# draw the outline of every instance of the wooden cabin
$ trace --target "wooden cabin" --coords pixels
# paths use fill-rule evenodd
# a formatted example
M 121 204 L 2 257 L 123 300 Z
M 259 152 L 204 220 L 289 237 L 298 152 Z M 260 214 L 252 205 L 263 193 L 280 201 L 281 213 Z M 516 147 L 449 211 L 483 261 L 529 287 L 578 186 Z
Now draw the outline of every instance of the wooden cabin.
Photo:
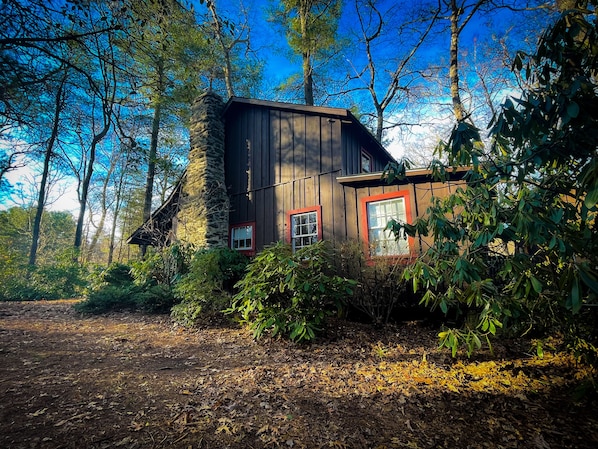
M 419 253 L 426 242 L 410 239 L 397 239 L 384 229 L 391 218 L 408 222 L 425 213 L 432 196 L 446 196 L 464 181 L 458 178 L 446 183 L 433 182 L 428 170 L 408 171 L 406 179 L 388 184 L 382 177 L 383 169 L 394 159 L 348 109 L 321 107 L 239 98 L 231 98 L 219 111 L 223 126 L 223 157 L 224 183 L 226 190 L 228 217 L 225 244 L 251 256 L 268 245 L 280 241 L 289 242 L 297 249 L 322 239 L 337 242 L 359 239 L 372 257 L 411 256 Z M 185 186 L 174 190 L 173 194 L 130 239 L 129 243 L 145 245 L 181 239 L 181 225 L 177 211 L 186 207 L 180 200 L 185 191 Z M 186 183 L 191 176 L 198 177 L 188 170 L 181 182 Z M 191 137 L 190 168 L 193 156 L 193 127 Z M 210 207 L 196 215 L 209 214 Z

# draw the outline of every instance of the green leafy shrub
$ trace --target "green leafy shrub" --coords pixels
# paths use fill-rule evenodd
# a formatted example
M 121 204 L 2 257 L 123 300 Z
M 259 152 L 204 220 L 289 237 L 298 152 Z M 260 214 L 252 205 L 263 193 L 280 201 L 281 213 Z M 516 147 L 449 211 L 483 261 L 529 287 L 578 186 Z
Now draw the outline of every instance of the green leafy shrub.
M 177 303 L 171 286 L 163 284 L 158 284 L 154 285 L 147 285 L 143 287 L 136 286 L 138 291 L 133 292 L 133 298 L 138 310 L 150 313 L 169 313 L 174 305 Z
M 33 272 L 31 278 L 32 283 L 41 296 L 39 299 L 62 299 L 80 297 L 87 283 L 86 279 L 87 270 L 76 261 L 68 260 L 66 261 L 61 261 L 55 264 L 38 267 Z
M 319 242 L 293 253 L 289 245 L 279 243 L 263 250 L 248 266 L 246 275 L 237 285 L 239 290 L 228 313 L 238 313 L 242 321 L 250 325 L 255 338 L 260 338 L 266 331 L 273 335 L 284 335 L 294 341 L 306 341 L 314 339 L 321 328 L 327 315 L 343 307 L 345 298 L 351 294 L 356 282 L 333 274 L 332 253 L 330 246 L 323 242 Z
M 192 255 L 193 249 L 190 245 L 180 244 L 174 244 L 166 248 L 160 249 L 150 248 L 144 259 L 133 263 L 131 271 L 137 285 L 168 285 L 173 286 L 187 272 Z
M 184 244 L 175 244 L 166 248 L 160 249 L 151 249 L 144 260 L 133 263 L 131 270 L 135 285 L 139 287 L 139 291 L 135 295 L 135 299 L 138 309 L 152 313 L 167 313 L 179 302 L 174 292 L 175 286 L 188 271 L 192 252 L 192 246 Z
M 158 251 L 152 251 L 144 261 L 134 263 L 133 266 L 115 263 L 106 268 L 94 272 L 90 277 L 90 285 L 86 300 L 74 306 L 78 310 L 85 313 L 98 314 L 113 311 L 138 310 L 151 313 L 168 313 L 176 301 L 173 291 L 173 285 L 180 276 L 181 271 L 185 270 L 185 258 L 179 246 Z
M 189 268 L 189 272 L 183 276 L 177 284 L 174 290 L 175 296 L 182 301 L 173 307 L 171 315 L 176 322 L 189 327 L 195 325 L 202 314 L 209 314 L 218 313 L 231 306 L 231 301 L 234 285 L 241 278 L 249 260 L 242 253 L 226 248 L 201 249 L 194 256 Z
M 122 285 L 126 286 L 132 284 L 134 281 L 131 271 L 131 266 L 126 264 L 118 263 L 114 263 L 106 267 L 98 267 L 89 274 L 89 290 L 92 291 L 97 290 L 107 285 L 122 286 Z
M 94 270 L 90 275 L 90 281 L 89 286 L 85 300 L 75 305 L 75 309 L 84 313 L 98 314 L 111 311 L 128 310 L 133 310 L 138 307 L 134 296 L 140 291 L 139 287 L 135 285 L 130 266 L 119 263 L 114 263 L 107 267 Z
M 586 309 L 594 309 L 598 299 L 598 161 L 596 157 L 598 110 L 597 70 L 598 26 L 594 8 L 565 10 L 543 33 L 533 54 L 517 53 L 513 68 L 529 82 L 520 94 L 506 100 L 492 120 L 487 133 L 465 119 L 455 124 L 448 142 L 441 142 L 437 148 L 438 160 L 431 164 L 432 174 L 437 180 L 446 182 L 451 168 L 467 167 L 466 184 L 444 198 L 433 198 L 425 216 L 408 225 L 395 223 L 390 227 L 397 233 L 403 231 L 412 236 L 434 236 L 433 243 L 406 273 L 415 290 L 424 290 L 423 304 L 444 311 L 464 309 L 473 313 L 475 320 L 458 329 L 442 331 L 439 342 L 454 354 L 464 346 L 469 355 L 485 340 L 506 332 L 533 333 L 538 337 L 565 333 L 575 352 L 584 352 L 587 360 L 594 358 L 596 343 L 591 337 L 598 334 L 595 316 L 586 322 Z M 579 322 L 584 326 L 568 326 L 568 320 Z M 499 256 L 499 267 L 488 259 Z M 393 169 L 402 177 L 400 166 Z
M 140 291 L 138 287 L 132 283 L 128 285 L 114 285 L 110 284 L 96 290 L 90 292 L 84 301 L 75 304 L 74 309 L 80 312 L 92 314 L 99 314 L 114 311 L 136 310 L 138 306 L 136 296 Z
M 73 298 L 81 296 L 87 284 L 87 270 L 73 259 L 71 251 L 67 251 L 59 257 L 54 263 L 37 266 L 29 266 L 26 261 L 7 252 L 0 255 L 0 259 L 4 263 L 0 275 L 0 300 L 7 301 L 49 300 Z

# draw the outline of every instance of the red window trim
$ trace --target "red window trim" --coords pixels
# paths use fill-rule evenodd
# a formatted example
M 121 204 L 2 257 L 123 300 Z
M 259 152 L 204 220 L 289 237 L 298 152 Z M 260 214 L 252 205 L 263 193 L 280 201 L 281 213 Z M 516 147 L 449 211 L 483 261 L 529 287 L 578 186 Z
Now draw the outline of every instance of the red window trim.
M 255 247 L 255 238 L 256 224 L 254 220 L 249 222 L 236 223 L 229 226 L 229 245 L 228 245 L 230 249 L 234 249 L 247 256 L 252 256 L 256 254 Z M 246 227 L 244 226 L 252 226 L 252 242 L 251 249 L 236 249 L 232 247 L 233 242 L 232 237 L 232 232 L 234 228 Z
M 287 211 L 286 216 L 286 242 L 290 245 L 292 237 L 291 220 L 291 216 L 304 213 L 313 212 L 315 211 L 317 216 L 318 236 L 318 241 L 322 240 L 321 204 L 314 206 L 298 209 L 291 210 Z
M 405 201 L 405 212 L 407 220 L 407 223 L 412 223 L 410 192 L 409 190 L 401 190 L 399 191 L 391 192 L 365 197 L 361 199 L 361 211 L 362 213 L 361 226 L 363 238 L 365 254 L 370 259 L 378 258 L 401 259 L 410 259 L 416 254 L 414 245 L 416 240 L 412 237 L 408 236 L 409 254 L 388 256 L 371 256 L 369 252 L 369 232 L 367 208 L 367 204 L 390 199 L 404 197 Z

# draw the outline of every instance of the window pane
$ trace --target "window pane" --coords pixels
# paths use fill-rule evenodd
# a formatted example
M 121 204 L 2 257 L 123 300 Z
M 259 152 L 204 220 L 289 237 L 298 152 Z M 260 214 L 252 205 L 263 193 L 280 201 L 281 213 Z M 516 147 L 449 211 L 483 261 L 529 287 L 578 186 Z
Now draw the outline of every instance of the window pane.
M 405 223 L 406 219 L 405 198 L 396 198 L 392 199 L 369 203 L 367 206 L 369 240 L 371 255 L 378 256 L 388 256 L 409 254 L 409 244 L 405 234 L 402 230 L 397 240 L 392 232 L 385 229 L 389 221 L 393 219 L 400 223 Z
M 248 224 L 247 226 L 233 227 L 231 233 L 231 246 L 233 249 L 246 250 L 251 250 L 252 246 L 253 226 Z
M 292 234 L 291 238 L 292 246 L 294 251 L 309 245 L 317 241 L 318 234 L 317 217 L 317 212 L 313 211 L 294 215 L 291 216 L 291 226 Z
M 368 173 L 371 172 L 371 160 L 370 156 L 366 153 L 362 151 L 361 156 L 361 166 L 362 172 Z

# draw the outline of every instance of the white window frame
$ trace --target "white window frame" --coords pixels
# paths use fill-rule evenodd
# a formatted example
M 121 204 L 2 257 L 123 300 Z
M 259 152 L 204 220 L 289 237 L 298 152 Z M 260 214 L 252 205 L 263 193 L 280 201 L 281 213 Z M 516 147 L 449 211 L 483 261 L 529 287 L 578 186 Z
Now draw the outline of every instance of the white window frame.
M 310 245 L 320 240 L 322 235 L 321 224 L 321 211 L 319 206 L 315 207 L 307 208 L 288 212 L 289 240 L 291 244 L 293 252 Z
M 230 248 L 235 250 L 242 251 L 253 251 L 255 247 L 255 239 L 254 235 L 255 225 L 254 223 L 242 223 L 244 224 L 235 225 L 231 226 L 230 231 Z M 241 233 L 241 232 L 246 233 L 243 235 L 237 235 Z M 247 238 L 247 233 L 249 234 L 249 238 Z

